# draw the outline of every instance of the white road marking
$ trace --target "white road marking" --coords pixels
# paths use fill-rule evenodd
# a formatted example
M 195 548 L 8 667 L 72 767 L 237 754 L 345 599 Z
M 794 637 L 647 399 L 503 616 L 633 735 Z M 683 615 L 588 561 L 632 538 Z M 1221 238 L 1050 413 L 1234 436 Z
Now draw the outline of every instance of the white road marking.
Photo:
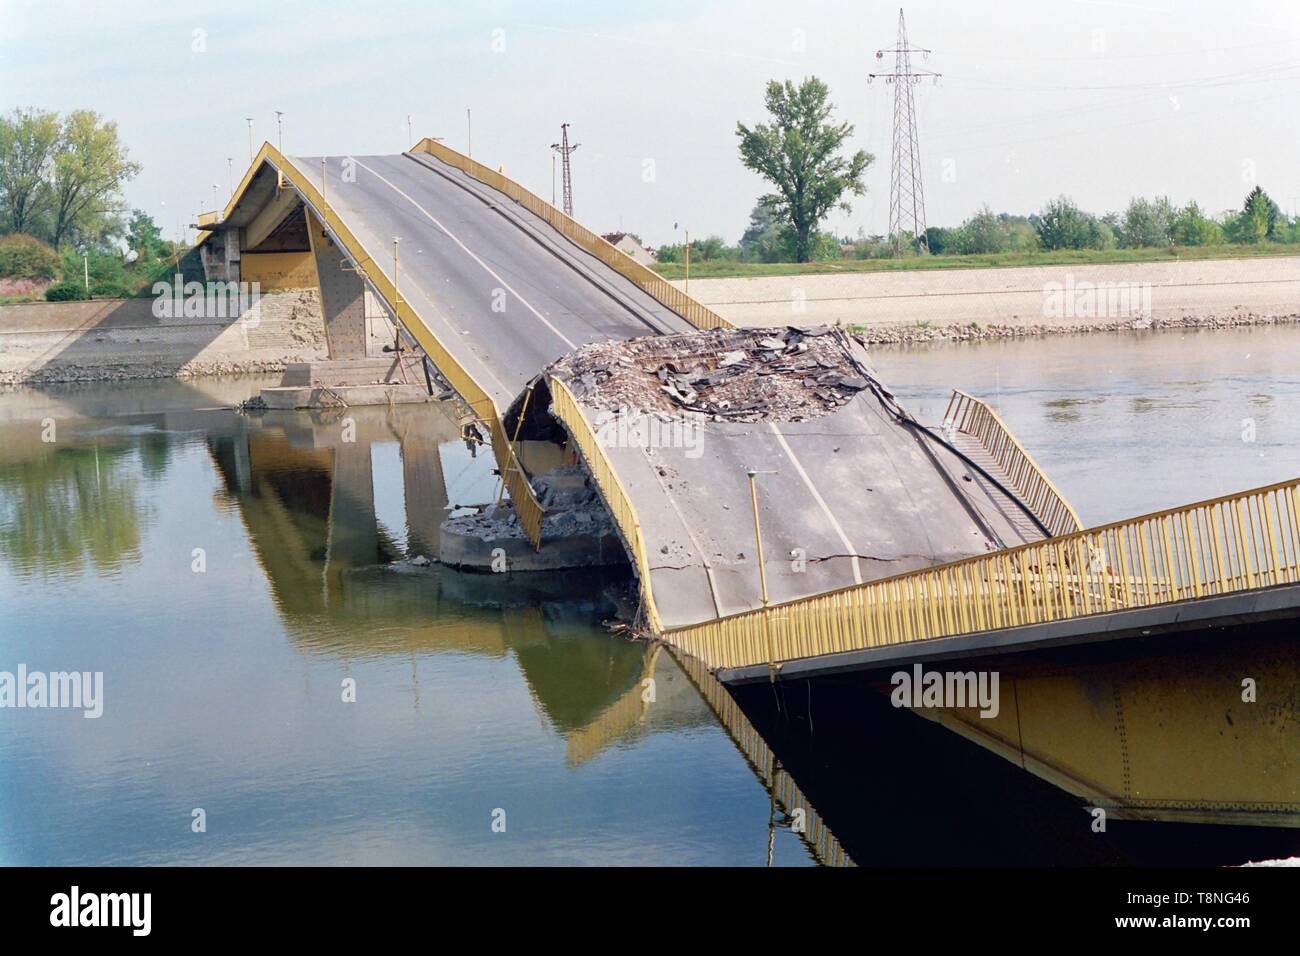
M 517 299 L 572 350 L 577 350 L 580 346 L 568 338 L 539 311 L 503 279 L 485 262 L 471 250 L 452 232 L 413 198 L 376 171 L 358 160 L 357 164 L 366 170 L 409 202 L 442 231 L 507 291 Z
M 769 421 L 768 425 L 803 481 L 837 534 L 850 557 L 855 583 L 862 584 L 863 582 L 856 550 L 849 540 L 845 532 L 818 491 L 786 440 L 774 422 Z
M 479 365 L 481 372 L 497 384 L 500 394 L 504 396 L 507 403 L 513 400 L 516 390 L 509 388 L 482 359 L 472 345 L 468 358 L 473 360 L 475 364 Z M 349 229 L 360 244 L 361 250 L 380 272 L 385 275 L 382 263 L 371 254 L 366 243 L 362 241 L 361 233 L 371 233 L 363 217 L 360 223 L 348 224 Z M 451 332 L 463 335 L 469 334 L 468 330 L 456 328 L 450 321 L 437 307 L 434 297 L 425 292 L 424 296 L 432 306 L 434 316 Z M 290 161 L 290 167 L 296 172 L 301 174 L 308 182 L 312 181 L 313 172 L 303 169 Z M 336 191 L 328 195 L 323 193 L 326 205 L 337 215 L 337 209 L 334 203 L 330 201 L 329 195 L 337 195 Z M 408 275 L 407 283 L 420 290 L 420 284 Z M 420 319 L 428 329 L 428 324 L 423 313 L 415 312 Z M 339 243 L 339 251 L 351 257 L 350 253 Z M 456 357 L 463 367 L 466 358 Z M 437 339 L 437 334 L 430 329 L 430 333 Z M 496 400 L 492 399 L 493 405 L 496 406 Z M 380 240 L 379 248 L 384 244 Z M 371 235 L 372 240 L 378 238 Z

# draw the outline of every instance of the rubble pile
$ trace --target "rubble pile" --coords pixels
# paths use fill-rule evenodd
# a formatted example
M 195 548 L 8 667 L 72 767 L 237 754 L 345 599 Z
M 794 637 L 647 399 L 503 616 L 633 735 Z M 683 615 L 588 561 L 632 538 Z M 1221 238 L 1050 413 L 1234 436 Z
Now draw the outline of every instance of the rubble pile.
M 798 421 L 820 417 L 844 405 L 869 384 L 852 360 L 851 345 L 842 331 L 828 327 L 808 329 L 788 328 L 778 329 L 721 330 L 590 344 L 556 363 L 553 370 L 588 408 L 699 415 L 714 421 Z

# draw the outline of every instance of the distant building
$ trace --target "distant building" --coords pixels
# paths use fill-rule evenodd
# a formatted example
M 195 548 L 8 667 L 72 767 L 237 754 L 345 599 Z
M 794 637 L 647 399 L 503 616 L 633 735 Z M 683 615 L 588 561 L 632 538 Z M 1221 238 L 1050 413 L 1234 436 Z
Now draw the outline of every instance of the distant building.
M 638 262 L 647 266 L 653 263 L 657 259 L 654 251 L 647 247 L 643 247 L 634 236 L 623 232 L 615 232 L 601 235 L 604 239 Z

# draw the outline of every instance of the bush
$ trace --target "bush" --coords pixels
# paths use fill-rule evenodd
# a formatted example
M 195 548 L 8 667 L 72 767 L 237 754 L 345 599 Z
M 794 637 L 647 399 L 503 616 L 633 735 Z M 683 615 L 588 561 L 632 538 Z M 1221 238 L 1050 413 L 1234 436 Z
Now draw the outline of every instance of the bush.
M 49 246 L 34 237 L 23 234 L 15 234 L 0 238 L 0 276 L 22 278 L 53 278 L 58 265 L 58 256 Z
M 1167 197 L 1158 197 L 1149 201 L 1140 197 L 1132 199 L 1124 215 L 1122 222 L 1123 245 L 1130 247 L 1151 247 L 1168 246 L 1172 242 L 1176 219 L 1178 214 Z
M 71 301 L 88 299 L 89 295 L 83 284 L 78 282 L 65 281 L 51 285 L 46 290 L 45 295 L 46 301 Z
M 91 249 L 83 260 L 83 253 L 72 247 L 64 247 L 61 251 L 61 275 L 67 281 L 77 280 L 84 283 L 84 276 L 87 271 L 92 285 L 101 282 L 109 282 L 125 285 L 128 281 L 127 271 L 120 255 L 116 252 L 99 249 Z
M 103 281 L 92 285 L 90 292 L 91 297 L 104 298 L 126 298 L 130 297 L 130 293 L 125 287 L 118 283 L 109 281 Z
M 1115 237 L 1111 227 L 1075 206 L 1067 197 L 1062 196 L 1049 202 L 1034 223 L 1041 246 L 1044 250 L 1069 249 L 1108 249 L 1115 247 Z
M 1172 238 L 1176 244 L 1184 246 L 1204 246 L 1222 243 L 1225 238 L 1224 231 L 1218 223 L 1205 216 L 1194 201 L 1178 212 L 1172 227 Z

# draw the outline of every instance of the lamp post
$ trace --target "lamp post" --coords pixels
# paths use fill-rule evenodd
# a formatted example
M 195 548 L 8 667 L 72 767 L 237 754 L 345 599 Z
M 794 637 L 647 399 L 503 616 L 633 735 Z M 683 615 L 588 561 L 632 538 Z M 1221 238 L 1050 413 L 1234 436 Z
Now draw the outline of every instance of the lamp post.
M 776 472 L 760 472 L 751 468 L 747 470 L 750 487 L 753 518 L 762 603 L 765 612 L 769 608 L 770 602 L 766 576 L 763 548 L 759 518 L 756 478 L 758 474 L 772 474 Z M 776 669 L 771 636 L 771 622 L 768 614 L 764 613 L 762 617 L 765 643 L 769 667 L 769 677 L 774 683 L 776 675 Z
M 282 129 L 282 120 L 284 112 L 276 110 L 277 122 L 277 150 L 281 157 L 283 156 Z M 277 193 L 283 186 L 283 171 L 277 168 Z
M 254 158 L 253 135 L 253 117 L 245 117 L 248 129 L 249 151 L 249 156 L 250 166 Z

